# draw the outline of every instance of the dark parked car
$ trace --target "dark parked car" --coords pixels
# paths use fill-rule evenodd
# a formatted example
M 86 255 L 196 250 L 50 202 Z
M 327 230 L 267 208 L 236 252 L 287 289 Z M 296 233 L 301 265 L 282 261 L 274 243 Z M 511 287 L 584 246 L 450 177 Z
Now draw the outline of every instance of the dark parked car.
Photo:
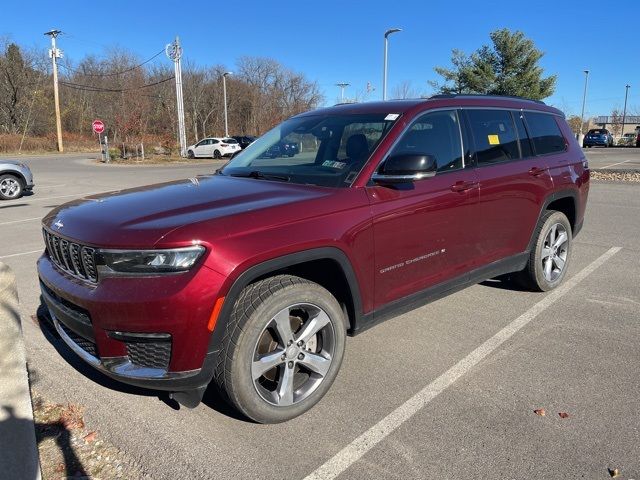
M 262 158 L 293 157 L 300 152 L 300 148 L 298 143 L 294 142 L 280 142 L 273 145 L 268 149 L 264 153 L 261 157 Z
M 613 146 L 614 142 L 612 134 L 606 129 L 590 129 L 585 136 L 583 142 L 583 148 L 590 148 L 594 146 L 598 146 L 609 147 Z
M 38 261 L 41 292 L 58 334 L 78 356 L 110 377 L 129 384 L 171 392 L 173 398 L 190 407 L 198 404 L 211 381 L 235 408 L 257 422 L 281 422 L 306 412 L 324 396 L 339 372 L 348 334 L 355 335 L 386 319 L 480 281 L 512 272 L 521 284 L 536 291 L 554 290 L 564 279 L 571 259 L 573 239 L 582 228 L 589 187 L 589 165 L 561 112 L 540 102 L 508 97 L 444 95 L 425 99 L 342 105 L 300 114 L 270 131 L 212 175 L 193 179 L 86 197 L 53 209 L 42 221 L 46 250 Z M 301 142 L 306 146 L 294 164 L 287 158 L 261 159 L 273 146 Z
M 244 149 L 252 143 L 258 138 L 254 136 L 233 136 L 230 138 L 234 138 L 240 145 L 242 149 Z

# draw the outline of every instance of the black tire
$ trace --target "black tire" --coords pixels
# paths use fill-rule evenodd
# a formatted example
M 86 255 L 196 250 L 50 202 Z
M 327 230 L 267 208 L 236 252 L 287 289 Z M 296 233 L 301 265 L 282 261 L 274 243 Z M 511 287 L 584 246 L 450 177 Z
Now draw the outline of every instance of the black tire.
M 542 217 L 536 229 L 535 240 L 526 268 L 516 275 L 516 279 L 523 287 L 535 291 L 548 291 L 557 287 L 563 280 L 569 267 L 572 251 L 572 231 L 570 222 L 564 213 L 557 211 L 549 210 Z M 566 232 L 566 243 L 559 249 L 554 250 L 549 244 L 549 236 L 553 226 L 557 227 L 556 232 Z M 551 257 L 551 269 L 548 277 L 545 268 L 549 259 L 546 253 L 552 251 L 555 257 Z M 563 233 L 556 233 L 557 241 Z M 562 260 L 562 269 L 558 266 Z
M 25 185 L 22 179 L 15 175 L 9 174 L 0 175 L 0 199 L 6 200 L 10 200 L 20 198 L 23 193 Z
M 214 381 L 231 405 L 247 417 L 259 423 L 280 423 L 298 416 L 312 408 L 326 393 L 335 379 L 341 364 L 345 346 L 346 332 L 344 313 L 335 298 L 322 286 L 299 277 L 287 275 L 278 275 L 257 282 L 246 287 L 239 295 L 229 319 L 214 375 Z M 305 344 L 294 352 L 298 339 L 303 337 L 302 332 L 316 317 L 310 317 L 295 329 L 295 323 L 301 319 L 291 315 L 299 304 L 313 304 L 327 315 L 329 322 L 314 335 L 318 342 L 314 349 L 319 355 L 327 345 L 331 347 L 330 361 L 324 374 L 313 378 L 313 372 L 305 370 L 303 359 L 296 363 L 302 352 L 310 353 Z M 258 352 L 270 325 L 275 326 L 276 315 L 289 309 L 287 320 L 290 324 L 294 343 L 288 347 L 278 342 L 265 353 Z M 293 383 L 298 385 L 296 392 L 304 392 L 297 401 L 293 400 L 296 393 L 291 393 L 291 404 L 276 405 L 265 398 L 265 393 L 271 393 L 277 403 L 278 382 L 282 383 L 288 372 Z M 261 376 L 257 380 L 253 370 L 259 356 L 271 354 L 277 359 L 278 365 L 267 371 L 272 377 L 273 392 L 262 389 L 270 380 Z M 331 341 L 325 343 L 323 332 L 331 332 Z M 303 391 L 310 381 L 313 387 L 307 391 Z M 321 350 L 316 350 L 323 343 Z
M 220 159 L 222 156 L 219 150 L 215 150 L 213 156 L 214 159 Z
M 188 158 L 191 159 L 195 158 L 194 152 L 192 150 L 188 150 L 187 155 Z

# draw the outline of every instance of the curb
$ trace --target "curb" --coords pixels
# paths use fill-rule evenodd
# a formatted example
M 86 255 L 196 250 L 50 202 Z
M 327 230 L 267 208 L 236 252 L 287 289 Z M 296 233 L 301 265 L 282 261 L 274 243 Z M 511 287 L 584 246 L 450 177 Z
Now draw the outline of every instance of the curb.
M 3 478 L 18 478 L 28 480 L 41 478 L 32 407 L 26 364 L 26 357 L 18 306 L 18 296 L 14 273 L 6 264 L 0 262 L 0 445 L 0 469 Z

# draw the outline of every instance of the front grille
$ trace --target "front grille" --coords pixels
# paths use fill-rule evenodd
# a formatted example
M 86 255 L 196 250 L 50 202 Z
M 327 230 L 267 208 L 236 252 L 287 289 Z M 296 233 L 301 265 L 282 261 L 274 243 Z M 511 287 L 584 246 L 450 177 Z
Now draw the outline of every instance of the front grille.
M 171 340 L 159 342 L 126 342 L 126 346 L 129 359 L 133 364 L 143 367 L 156 368 L 167 370 L 169 365 L 171 350 Z
M 95 283 L 97 282 L 97 271 L 95 263 L 95 249 L 91 247 L 81 245 L 76 243 L 70 242 L 44 229 L 43 234 L 47 252 L 52 261 L 57 267 L 74 276 Z
M 58 323 L 62 329 L 71 339 L 75 343 L 86 352 L 95 357 L 98 358 L 97 349 L 95 343 L 77 334 L 61 322 Z

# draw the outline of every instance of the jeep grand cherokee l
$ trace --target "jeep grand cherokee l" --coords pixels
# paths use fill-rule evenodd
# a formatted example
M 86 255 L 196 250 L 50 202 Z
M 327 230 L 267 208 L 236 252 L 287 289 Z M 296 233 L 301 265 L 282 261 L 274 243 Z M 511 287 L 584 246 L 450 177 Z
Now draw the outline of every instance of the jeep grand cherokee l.
M 329 389 L 341 364 L 347 334 L 356 334 L 387 318 L 486 279 L 513 271 L 523 284 L 539 292 L 553 289 L 563 281 L 571 257 L 572 240 L 582 227 L 589 184 L 588 164 L 561 112 L 542 103 L 509 97 L 437 96 L 430 99 L 343 105 L 304 113 L 288 120 L 258 139 L 217 172 L 207 176 L 83 198 L 57 208 L 42 220 L 46 251 L 37 262 L 42 294 L 59 335 L 80 357 L 115 380 L 169 392 L 184 405 L 195 406 L 211 381 L 241 413 L 260 423 L 286 421 L 310 409 Z M 301 146 L 298 155 L 266 158 L 264 153 L 284 142 Z

